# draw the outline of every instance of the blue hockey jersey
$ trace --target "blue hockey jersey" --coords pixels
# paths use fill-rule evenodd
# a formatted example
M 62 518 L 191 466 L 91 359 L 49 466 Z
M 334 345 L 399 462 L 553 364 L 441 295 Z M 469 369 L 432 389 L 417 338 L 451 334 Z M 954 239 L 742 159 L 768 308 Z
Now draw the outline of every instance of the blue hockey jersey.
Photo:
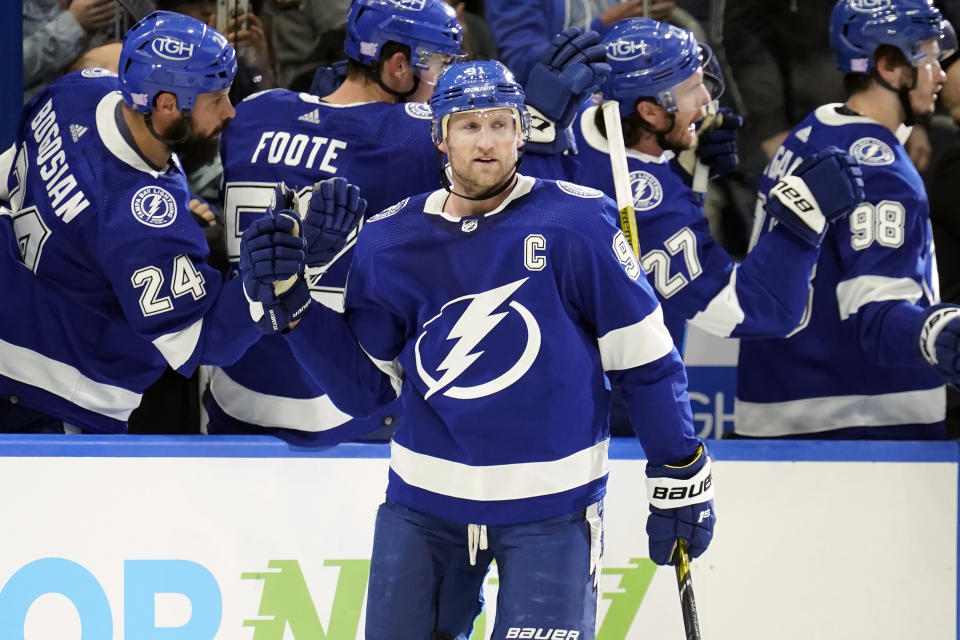
M 775 229 L 738 265 L 711 236 L 707 219 L 703 214 L 701 197 L 689 188 L 671 168 L 669 152 L 656 157 L 628 148 L 627 161 L 636 214 L 642 267 L 663 306 L 665 321 L 677 346 L 681 347 L 686 321 L 716 336 L 748 338 L 786 335 L 801 322 L 806 305 L 811 274 L 820 250 L 810 246 L 782 227 Z M 611 196 L 615 194 L 607 141 L 595 124 L 596 106 L 589 106 L 580 113 L 574 127 L 578 145 L 580 171 L 573 181 L 599 189 Z
M 767 165 L 759 190 L 765 194 L 775 181 L 796 169 L 802 157 L 832 144 L 849 151 L 861 164 L 867 200 L 847 218 L 829 227 L 817 267 L 808 317 L 790 338 L 741 342 L 740 347 L 735 425 L 736 432 L 757 437 L 806 434 L 844 428 L 922 425 L 927 428 L 941 424 L 945 416 L 945 389 L 938 375 L 922 360 L 917 343 L 923 309 L 939 300 L 928 204 L 924 186 L 907 153 L 892 132 L 872 119 L 844 113 L 839 103 L 822 106 L 799 123 Z M 772 232 L 770 221 L 760 217 L 757 221 L 758 245 Z
M 22 313 L 0 326 L 0 396 L 17 396 L 23 404 L 93 432 L 123 432 L 130 412 L 137 407 L 142 393 L 168 365 L 188 376 L 199 363 L 230 363 L 261 334 L 250 318 L 241 286 L 222 287 L 219 274 L 204 262 L 209 251 L 203 233 L 189 212 L 187 183 L 176 156 L 163 168 L 153 167 L 141 156 L 123 119 L 118 79 L 107 71 L 93 69 L 71 74 L 53 83 L 25 106 L 17 141 L 0 162 L 8 171 L 0 181 L 10 202 L 19 255 L 19 264 L 3 268 L 21 275 L 0 282 L 5 299 L 17 300 Z
M 357 186 L 368 203 L 367 211 L 370 216 L 407 196 L 439 186 L 438 156 L 430 138 L 430 107 L 419 103 L 397 104 L 374 102 L 343 106 L 325 103 L 316 96 L 279 89 L 255 94 L 238 105 L 236 118 L 223 136 L 221 148 L 224 170 L 224 212 L 229 255 L 234 268 L 239 256 L 240 239 L 246 226 L 271 203 L 275 184 L 281 181 L 305 195 L 315 182 L 334 176 L 344 177 Z M 272 432 L 303 444 L 327 444 L 361 435 L 378 427 L 383 419 L 397 415 L 396 407 L 389 407 L 367 420 L 355 420 L 335 406 L 319 383 L 300 369 L 286 341 L 280 335 L 267 335 L 250 348 L 235 364 L 212 371 L 208 405 L 211 433 L 261 432 L 278 429 L 293 430 Z M 342 311 L 342 295 L 352 252 L 350 248 L 321 272 L 310 270 L 308 279 L 314 299 Z
M 496 524 L 531 521 L 581 510 L 604 495 L 607 472 L 609 382 L 622 386 L 637 431 L 651 464 L 661 464 L 685 458 L 697 449 L 682 363 L 662 320 L 660 307 L 622 233 L 609 220 L 616 205 L 594 188 L 521 176 L 505 202 L 488 214 L 457 218 L 444 213 L 445 190 L 413 197 L 369 219 L 358 240 L 350 270 L 344 318 L 314 304 L 298 327 L 286 335 L 304 365 L 322 376 L 337 364 L 341 373 L 327 389 L 361 411 L 391 396 L 386 370 L 398 384 L 405 417 L 393 438 L 387 497 L 411 508 L 463 523 Z

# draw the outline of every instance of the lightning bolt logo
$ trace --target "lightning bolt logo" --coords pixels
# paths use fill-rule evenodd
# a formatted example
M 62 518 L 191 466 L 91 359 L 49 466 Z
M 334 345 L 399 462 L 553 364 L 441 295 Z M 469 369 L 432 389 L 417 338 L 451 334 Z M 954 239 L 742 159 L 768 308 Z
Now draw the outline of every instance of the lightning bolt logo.
M 171 193 L 160 187 L 152 186 L 146 186 L 138 190 L 131 199 L 131 210 L 134 216 L 139 222 L 152 227 L 165 227 L 169 225 L 175 220 L 177 212 L 176 201 Z
M 155 216 L 163 202 L 159 195 L 153 195 L 148 197 L 147 204 L 148 214 L 151 218 Z
M 418 372 L 429 389 L 423 399 L 427 399 L 449 385 L 475 363 L 486 352 L 474 349 L 509 314 L 509 310 L 495 313 L 529 278 L 524 279 L 484 292 L 458 298 L 445 304 L 438 315 L 432 318 L 424 324 L 424 331 L 417 340 L 415 353 Z M 514 382 L 528 370 L 539 352 L 541 337 L 539 326 L 531 313 L 516 301 L 511 301 L 507 306 L 519 314 L 527 327 L 527 344 L 518 361 L 505 373 L 490 381 L 474 387 L 450 387 L 442 394 L 448 397 L 462 399 L 483 397 L 507 387 Z M 420 347 L 422 341 L 428 332 L 428 326 L 443 315 L 444 310 L 453 304 L 470 299 L 469 304 L 446 336 L 446 341 L 457 340 L 436 370 L 443 374 L 435 380 L 423 366 Z

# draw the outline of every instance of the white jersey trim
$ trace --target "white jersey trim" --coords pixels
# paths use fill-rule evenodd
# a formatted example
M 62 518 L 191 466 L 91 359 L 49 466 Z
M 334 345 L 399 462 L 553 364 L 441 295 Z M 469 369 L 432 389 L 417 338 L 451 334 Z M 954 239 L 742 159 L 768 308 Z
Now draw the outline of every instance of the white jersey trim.
M 609 439 L 604 440 L 558 460 L 497 465 L 474 466 L 412 451 L 395 442 L 391 442 L 391 468 L 406 484 L 438 494 L 460 499 L 486 501 L 523 499 L 554 494 L 578 488 L 607 475 Z
M 766 437 L 814 433 L 849 427 L 877 427 L 910 424 L 930 424 L 945 421 L 946 405 L 945 386 L 929 389 L 873 395 L 861 395 L 809 398 L 775 403 L 756 403 L 743 401 L 738 398 L 735 402 L 735 432 L 742 435 Z
M 482 217 L 490 217 L 502 211 L 511 202 L 528 194 L 535 184 L 535 178 L 519 174 L 516 174 L 517 180 L 512 190 L 502 203 L 492 211 L 485 213 Z M 446 220 L 453 222 L 459 222 L 461 218 L 445 212 L 443 208 L 450 193 L 445 189 L 440 189 L 430 194 L 424 202 L 424 213 L 438 215 Z M 449 164 L 446 168 L 449 177 Z
M 211 371 L 210 391 L 218 406 L 227 414 L 239 420 L 264 427 L 276 427 L 311 432 L 323 432 L 340 426 L 351 420 L 351 416 L 339 410 L 327 395 L 304 399 L 279 396 L 257 392 L 238 383 L 232 379 L 218 366 Z
M 865 124 L 872 124 L 882 126 L 879 122 L 871 118 L 860 115 L 849 115 L 838 112 L 837 109 L 844 106 L 842 103 L 830 103 L 818 107 L 815 111 L 815 117 L 823 124 L 829 126 L 841 126 L 858 123 Z
M 196 349 L 202 331 L 203 317 L 189 326 L 179 331 L 161 336 L 152 341 L 154 345 L 160 352 L 172 369 L 178 369 L 189 360 Z
M 0 373 L 7 377 L 38 388 L 58 396 L 79 407 L 115 420 L 127 421 L 131 412 L 140 404 L 141 394 L 117 386 L 99 382 L 87 377 L 73 366 L 48 357 L 35 351 L 0 340 Z
M 696 313 L 690 321 L 691 324 L 713 335 L 725 338 L 729 337 L 732 333 L 745 320 L 745 314 L 740 304 L 736 291 L 736 279 L 739 265 L 735 265 L 731 273 L 728 283 L 708 304 L 704 309 Z
M 658 305 L 655 310 L 640 322 L 611 331 L 597 339 L 604 371 L 625 370 L 644 365 L 659 359 L 671 352 L 674 347 L 673 340 L 663 322 L 662 308 Z
M 600 107 L 590 106 L 581 113 L 580 120 L 581 133 L 587 144 L 598 151 L 609 155 L 610 151 L 608 141 L 595 125 L 595 112 Z M 659 156 L 655 156 L 627 147 L 624 154 L 629 158 L 635 158 L 645 163 L 660 164 L 667 163 L 672 156 L 668 151 Z
M 917 282 L 909 278 L 892 278 L 881 276 L 860 276 L 855 278 L 839 282 L 836 289 L 838 305 L 841 320 L 847 319 L 865 305 L 874 302 L 894 300 L 904 300 L 914 304 L 924 295 L 922 289 Z
M 13 144 L 5 151 L 0 156 L 0 200 L 9 201 L 8 178 L 13 166 L 17 150 L 16 144 Z
M 148 174 L 155 178 L 159 177 L 160 173 L 148 165 L 136 150 L 130 147 L 117 128 L 115 117 L 116 106 L 122 101 L 120 91 L 114 91 L 103 97 L 98 104 L 96 111 L 96 124 L 99 135 L 105 147 L 115 156 L 126 164 L 137 170 Z

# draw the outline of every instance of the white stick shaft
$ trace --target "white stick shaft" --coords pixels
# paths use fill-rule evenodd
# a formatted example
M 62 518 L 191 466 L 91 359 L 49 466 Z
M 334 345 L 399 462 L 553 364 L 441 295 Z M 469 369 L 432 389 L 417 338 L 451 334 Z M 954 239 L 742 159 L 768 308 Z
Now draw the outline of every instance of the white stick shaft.
M 615 188 L 615 197 L 618 208 L 622 209 L 627 206 L 632 206 L 633 200 L 628 171 L 625 146 L 623 136 L 618 101 L 610 100 L 604 102 L 602 106 L 607 139 L 609 146 L 609 153 Z

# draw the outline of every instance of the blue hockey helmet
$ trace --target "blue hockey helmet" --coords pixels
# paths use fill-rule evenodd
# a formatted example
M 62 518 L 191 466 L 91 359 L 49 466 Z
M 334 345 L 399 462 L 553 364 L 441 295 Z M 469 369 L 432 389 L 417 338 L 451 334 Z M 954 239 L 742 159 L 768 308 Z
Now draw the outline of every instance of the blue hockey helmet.
M 956 35 L 952 26 L 930 0 L 840 0 L 833 9 L 830 21 L 830 40 L 837 66 L 841 71 L 868 76 L 875 66 L 874 53 L 880 45 L 894 46 L 902 52 L 907 61 L 916 66 L 927 54 L 920 50 L 921 42 L 931 38 L 939 38 L 940 59 L 947 57 L 957 48 Z
M 119 76 L 123 101 L 134 110 L 143 113 L 152 112 L 156 95 L 165 92 L 175 94 L 179 110 L 191 110 L 198 95 L 220 91 L 230 87 L 237 69 L 236 55 L 234 49 L 223 35 L 196 19 L 182 14 L 165 11 L 154 11 L 139 21 L 124 36 L 119 63 Z
M 344 50 L 348 58 L 368 66 L 378 62 L 382 46 L 390 41 L 408 46 L 411 51 L 411 64 L 417 69 L 439 72 L 446 63 L 462 57 L 465 52 L 461 49 L 462 29 L 458 22 L 455 10 L 444 0 L 353 0 L 346 19 L 346 38 Z
M 718 64 L 707 45 L 698 42 L 692 32 L 648 18 L 631 18 L 614 23 L 602 42 L 606 47 L 607 59 L 611 72 L 603 88 L 604 97 L 620 101 L 620 114 L 626 118 L 633 113 L 637 99 L 645 97 L 655 98 L 662 107 L 670 112 L 694 110 L 719 97 L 724 89 L 723 77 Z M 709 99 L 705 101 L 699 84 L 686 90 L 677 86 L 701 69 Z
M 524 90 L 506 66 L 495 60 L 454 63 L 445 68 L 438 78 L 436 87 L 429 103 L 432 110 L 432 135 L 435 144 L 439 144 L 446 134 L 447 118 L 455 112 L 508 108 L 514 110 L 524 141 L 529 137 L 530 117 L 524 106 Z

